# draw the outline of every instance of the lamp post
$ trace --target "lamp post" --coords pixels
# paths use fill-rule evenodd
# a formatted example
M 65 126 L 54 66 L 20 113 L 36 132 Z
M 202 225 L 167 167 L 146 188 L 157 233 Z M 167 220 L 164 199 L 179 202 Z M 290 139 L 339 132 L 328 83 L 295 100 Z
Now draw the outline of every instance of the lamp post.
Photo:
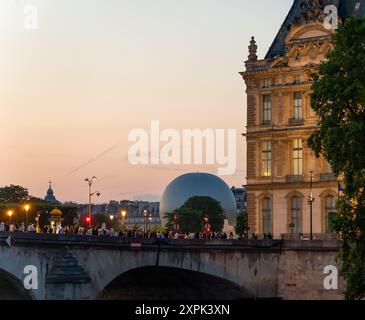
M 95 195 L 99 196 L 98 197 L 102 194 L 100 192 L 96 191 L 97 192 L 92 192 L 92 185 L 95 179 L 96 181 L 97 177 L 93 176 L 92 178 L 85 178 L 85 182 L 87 182 L 89 187 L 88 191 L 88 220 L 89 228 L 93 227 L 92 226 L 92 197 Z
M 314 200 L 313 193 L 313 171 L 310 171 L 310 195 L 308 198 L 308 203 L 310 207 L 310 240 L 313 240 L 313 205 L 315 198 Z
M 9 226 L 11 223 L 11 219 L 13 215 L 13 211 L 12 210 L 8 210 L 7 214 L 8 216 L 9 222 Z
M 124 232 L 125 219 L 127 212 L 124 210 L 121 211 L 122 219 L 122 231 Z
M 144 210 L 144 232 L 148 231 L 147 230 L 147 219 L 148 217 L 147 210 Z
M 148 232 L 151 228 L 152 224 L 152 215 L 150 212 L 148 215 Z
M 27 205 L 24 205 L 25 215 L 25 231 L 24 229 L 25 233 L 27 231 L 28 219 L 28 213 L 30 209 L 30 205 L 29 204 L 25 204 Z
M 111 222 L 111 227 L 112 229 L 114 219 L 114 215 L 111 214 L 109 217 Z

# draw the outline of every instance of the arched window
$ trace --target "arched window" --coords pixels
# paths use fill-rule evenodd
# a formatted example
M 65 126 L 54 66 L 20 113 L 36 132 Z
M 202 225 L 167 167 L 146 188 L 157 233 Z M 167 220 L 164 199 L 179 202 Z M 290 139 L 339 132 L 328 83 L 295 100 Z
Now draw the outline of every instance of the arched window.
M 272 234 L 272 223 L 273 225 L 272 216 L 272 202 L 270 198 L 264 198 L 263 201 L 262 211 L 263 221 L 263 233 L 266 234 Z
M 325 202 L 325 208 L 326 226 L 326 231 L 327 233 L 331 233 L 332 232 L 331 223 L 332 218 L 336 211 L 336 202 L 335 197 L 330 195 L 331 196 L 326 197 Z
M 299 197 L 295 196 L 291 199 L 291 218 L 293 226 L 292 229 L 293 229 L 293 233 L 296 234 L 302 233 L 302 223 L 301 204 L 301 200 Z

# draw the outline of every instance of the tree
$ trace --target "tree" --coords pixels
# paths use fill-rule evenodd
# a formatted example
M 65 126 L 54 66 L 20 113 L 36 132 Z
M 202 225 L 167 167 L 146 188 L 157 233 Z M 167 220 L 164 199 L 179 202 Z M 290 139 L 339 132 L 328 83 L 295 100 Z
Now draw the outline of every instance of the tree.
M 184 233 L 192 232 L 196 233 L 202 231 L 204 228 L 203 224 L 204 224 L 203 216 L 201 211 L 197 211 L 187 207 L 183 206 L 175 211 L 175 212 L 167 214 L 167 219 L 168 221 L 167 228 L 171 230 L 177 230 Z
M 344 177 L 345 189 L 337 204 L 338 213 L 334 222 L 334 229 L 341 235 L 342 241 L 340 256 L 341 260 L 341 271 L 347 283 L 346 292 L 346 299 L 361 299 L 365 297 L 365 152 L 364 144 L 365 138 L 365 19 L 349 18 L 340 27 L 333 38 L 334 49 L 328 54 L 327 60 L 320 65 L 317 73 L 313 75 L 313 92 L 311 98 L 311 105 L 319 117 L 319 129 L 310 136 L 308 143 L 318 157 L 321 153 L 331 166 L 335 175 Z
M 247 226 L 247 211 L 245 210 L 241 210 L 237 216 L 236 223 L 236 233 L 240 235 L 242 235 L 246 232 Z
M 0 203 L 18 203 L 23 202 L 29 199 L 28 189 L 18 185 L 9 185 L 11 186 L 7 186 L 0 188 Z
M 172 230 L 177 223 L 181 232 L 199 232 L 204 230 L 205 224 L 204 218 L 208 218 L 208 222 L 212 232 L 220 232 L 223 228 L 225 217 L 224 210 L 219 202 L 211 197 L 200 196 L 196 196 L 187 200 L 183 206 L 172 213 L 168 213 L 166 217 L 168 221 L 167 227 Z

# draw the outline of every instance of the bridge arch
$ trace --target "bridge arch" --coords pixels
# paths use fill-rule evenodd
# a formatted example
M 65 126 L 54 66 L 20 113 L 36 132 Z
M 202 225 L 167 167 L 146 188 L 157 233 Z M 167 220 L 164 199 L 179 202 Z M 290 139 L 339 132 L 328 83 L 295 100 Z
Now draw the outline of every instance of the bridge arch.
M 0 300 L 33 300 L 34 298 L 31 293 L 24 288 L 22 281 L 17 278 L 13 275 L 3 269 L 0 269 Z
M 115 278 L 98 294 L 97 299 L 104 300 L 179 300 L 205 300 L 209 299 L 224 300 L 234 300 L 255 298 L 249 292 L 235 283 L 225 279 L 196 271 L 171 267 L 151 266 L 133 269 L 125 272 Z

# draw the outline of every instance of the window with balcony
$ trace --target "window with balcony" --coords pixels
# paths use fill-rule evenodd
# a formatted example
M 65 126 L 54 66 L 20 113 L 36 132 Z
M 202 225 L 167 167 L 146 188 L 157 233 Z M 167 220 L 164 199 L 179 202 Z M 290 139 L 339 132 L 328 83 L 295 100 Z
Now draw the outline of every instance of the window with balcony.
M 294 161 L 293 168 L 294 173 L 293 171 L 294 176 L 301 176 L 303 173 L 303 149 L 302 140 L 300 139 L 295 139 L 293 142 L 293 163 Z
M 271 123 L 272 117 L 272 111 L 271 96 L 269 95 L 264 95 L 263 98 L 263 124 L 267 125 Z
M 265 177 L 271 177 L 272 173 L 271 171 L 272 165 L 272 147 L 271 142 L 264 142 L 262 146 L 262 176 Z

